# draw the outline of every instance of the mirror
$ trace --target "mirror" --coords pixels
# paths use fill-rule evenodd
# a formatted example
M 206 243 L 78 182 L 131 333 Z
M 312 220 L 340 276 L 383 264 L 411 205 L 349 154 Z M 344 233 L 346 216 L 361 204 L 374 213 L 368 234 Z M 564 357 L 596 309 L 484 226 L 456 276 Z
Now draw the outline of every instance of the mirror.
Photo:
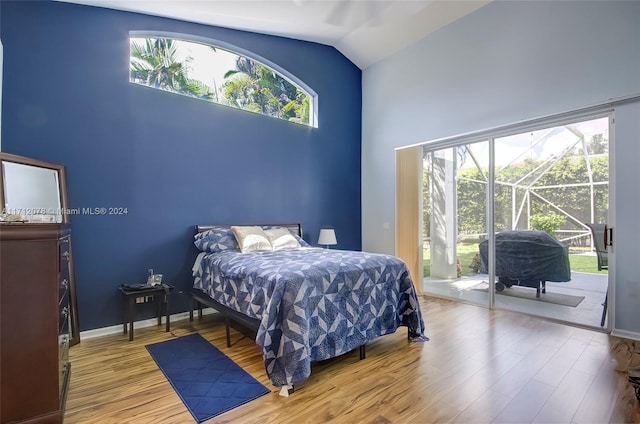
M 43 168 L 11 162 L 2 162 L 4 182 L 4 210 L 6 214 L 23 216 L 27 222 L 62 222 L 61 203 L 59 189 L 58 173 L 56 170 Z
M 0 212 L 0 221 L 14 221 L 38 224 L 69 224 L 69 217 L 66 190 L 65 170 L 63 165 L 54 164 L 16 155 L 0 152 L 0 204 L 2 208 Z M 77 344 L 80 340 L 75 283 L 73 272 L 72 251 L 69 244 L 69 251 L 70 273 L 69 277 L 70 313 L 70 345 Z
M 64 166 L 52 164 L 5 153 L 0 153 L 1 163 L 1 170 L 0 199 L 2 207 L 2 217 L 7 220 L 34 222 L 67 223 L 67 214 L 63 213 L 67 208 L 64 175 Z

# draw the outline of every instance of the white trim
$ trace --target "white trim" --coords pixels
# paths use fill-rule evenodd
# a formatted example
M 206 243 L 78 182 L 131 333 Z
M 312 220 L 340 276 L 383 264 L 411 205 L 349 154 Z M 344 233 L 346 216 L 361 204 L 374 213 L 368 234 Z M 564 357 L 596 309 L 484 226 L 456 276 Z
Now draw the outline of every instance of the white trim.
M 110 335 L 123 333 L 123 327 L 122 323 L 117 325 L 89 330 L 80 332 L 80 341 Z M 148 327 L 157 326 L 157 318 L 152 318 L 139 321 L 134 321 L 134 330 Z M 170 315 L 170 322 L 173 322 L 189 318 L 189 311 Z M 217 313 L 219 313 L 212 308 L 203 308 L 203 315 L 207 315 Z
M 615 166 L 614 162 L 615 152 L 615 106 L 640 100 L 640 93 L 598 105 L 583 108 L 573 111 L 501 126 L 493 129 L 467 133 L 465 134 L 397 148 L 394 151 L 417 147 L 422 147 L 425 152 L 435 152 L 440 150 L 451 149 L 466 145 L 485 142 L 489 144 L 489 173 L 487 187 L 487 215 L 486 219 L 488 232 L 489 252 L 495 252 L 495 186 L 497 182 L 495 178 L 495 139 L 525 132 L 569 125 L 575 123 L 605 118 L 608 118 L 609 144 L 608 160 L 609 164 L 609 211 L 607 221 L 609 228 L 615 228 Z M 615 247 L 610 246 L 608 279 L 607 284 L 607 324 L 604 329 L 612 334 L 617 331 L 615 327 Z M 581 224 L 579 220 L 533 191 L 531 193 L 561 212 L 575 222 Z M 488 267 L 490 286 L 495 286 L 495 259 L 490 257 Z M 489 309 L 495 309 L 495 290 L 489 290 L 490 294 L 488 304 Z M 581 325 L 573 321 L 563 319 L 558 322 L 573 325 Z M 519 211 L 515 216 L 515 202 L 513 216 L 519 217 L 524 205 L 524 199 Z M 546 172 L 557 163 L 557 159 L 543 172 Z M 512 186 L 518 186 L 516 181 Z M 635 335 L 629 338 L 639 337 Z M 534 313 L 533 316 L 540 316 Z
M 495 227 L 495 181 L 496 177 L 495 162 L 495 138 L 492 137 L 487 140 L 489 150 L 488 177 L 486 188 L 486 198 L 485 202 L 486 214 L 485 220 L 486 224 L 486 230 L 488 234 L 488 252 L 496 252 Z M 496 271 L 495 254 L 488 255 L 489 291 L 489 309 L 496 309 L 496 292 L 495 287 L 496 277 Z
M 612 336 L 633 340 L 640 341 L 640 333 L 633 332 L 622 330 L 616 330 L 614 329 L 611 333 Z
M 304 125 L 314 128 L 318 128 L 318 94 L 305 83 L 297 77 L 277 64 L 257 54 L 227 42 L 216 39 L 190 34 L 164 31 L 155 31 L 133 30 L 129 32 L 129 37 L 149 37 L 170 38 L 182 41 L 189 41 L 216 47 L 234 54 L 252 59 L 273 70 L 293 85 L 300 89 L 311 98 L 309 116 L 310 114 L 310 122 Z M 217 102 L 212 102 L 218 104 Z
M 617 179 L 615 162 L 616 148 L 615 111 L 609 115 L 609 146 L 608 150 L 609 162 L 609 168 L 608 203 L 609 207 L 607 217 L 607 225 L 611 228 L 616 228 L 616 220 L 615 205 L 617 205 L 616 184 Z M 607 302 L 607 309 L 606 330 L 612 334 L 617 331 L 615 319 L 616 311 L 616 265 L 615 242 L 613 246 L 604 246 L 609 251 L 608 256 L 608 273 L 607 292 L 606 296 Z M 636 340 L 640 340 L 640 336 L 636 335 Z

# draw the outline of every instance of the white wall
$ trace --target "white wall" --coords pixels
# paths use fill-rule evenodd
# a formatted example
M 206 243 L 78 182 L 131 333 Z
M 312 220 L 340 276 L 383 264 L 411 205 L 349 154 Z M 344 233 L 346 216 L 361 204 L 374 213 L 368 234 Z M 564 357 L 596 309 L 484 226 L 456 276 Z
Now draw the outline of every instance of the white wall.
M 363 71 L 362 209 L 363 250 L 394 253 L 394 148 L 568 111 L 640 93 L 640 2 L 591 1 L 559 2 L 526 2 L 496 1 L 455 22 L 390 58 Z M 638 117 L 638 105 L 627 105 L 617 118 L 618 143 L 615 155 L 618 191 L 616 209 L 627 208 L 637 211 L 640 204 L 637 167 L 640 130 L 628 121 Z M 629 303 L 639 304 L 640 281 L 630 282 L 633 277 L 620 263 L 627 261 L 640 263 L 637 251 L 631 252 L 638 242 L 624 246 L 619 236 L 616 250 L 618 271 L 617 276 L 618 328 L 640 334 L 640 321 L 637 310 L 631 311 Z M 618 214 L 615 220 L 622 234 L 625 225 L 633 225 L 629 217 Z
M 615 271 L 615 308 L 614 333 L 622 336 L 640 340 L 640 274 L 638 266 L 640 262 L 640 221 L 638 217 L 640 208 L 640 139 L 640 102 L 616 107 L 615 114 L 615 143 L 613 157 L 615 167 L 612 171 L 615 182 L 614 243 L 614 260 L 612 267 Z M 635 74 L 640 76 L 640 68 L 635 66 Z

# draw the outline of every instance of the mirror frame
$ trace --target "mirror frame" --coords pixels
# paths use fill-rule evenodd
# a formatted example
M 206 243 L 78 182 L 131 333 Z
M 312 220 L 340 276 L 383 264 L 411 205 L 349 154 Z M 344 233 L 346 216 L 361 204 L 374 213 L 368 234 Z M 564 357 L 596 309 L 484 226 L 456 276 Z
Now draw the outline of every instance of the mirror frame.
M 61 213 L 61 223 L 32 222 L 33 224 L 66 226 L 70 225 L 69 214 L 65 212 L 69 209 L 67 201 L 66 175 L 64 165 L 50 163 L 34 159 L 8 153 L 0 152 L 0 211 L 4 212 L 5 206 L 4 163 L 9 162 L 54 170 L 58 172 L 58 178 Z M 69 253 L 70 251 L 70 264 L 69 287 L 71 323 L 69 345 L 72 346 L 80 342 L 80 336 L 78 316 L 78 312 L 73 261 L 73 253 L 70 239 Z M 29 221 L 24 224 L 30 224 Z
M 7 162 L 26 165 L 53 170 L 57 172 L 58 176 L 60 204 L 62 210 L 61 217 L 61 223 L 65 224 L 69 224 L 69 218 L 67 213 L 64 213 L 68 209 L 66 189 L 66 182 L 65 167 L 62 165 L 50 163 L 38 160 L 2 152 L 0 152 L 0 207 L 4 214 L 6 202 L 5 195 L 4 173 L 5 175 L 4 163 Z

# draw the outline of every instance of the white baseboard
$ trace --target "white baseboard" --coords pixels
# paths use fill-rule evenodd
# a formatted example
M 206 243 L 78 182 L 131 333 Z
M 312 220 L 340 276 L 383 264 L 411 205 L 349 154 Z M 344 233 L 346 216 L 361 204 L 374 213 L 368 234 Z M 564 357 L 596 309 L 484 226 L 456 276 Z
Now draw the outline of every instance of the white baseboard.
M 80 332 L 80 340 L 84 340 L 109 335 L 118 334 L 122 334 L 123 330 L 123 324 L 89 330 Z M 134 321 L 134 329 L 137 329 L 149 327 L 157 325 L 157 318 L 145 319 L 147 320 Z M 188 319 L 189 315 L 189 311 L 180 313 L 170 315 L 170 321 L 172 322 L 184 319 Z M 209 315 L 207 314 L 218 313 L 212 308 L 203 308 L 203 315 Z M 196 310 L 193 314 L 197 314 Z
M 618 330 L 614 329 L 611 333 L 611 335 L 622 338 L 638 341 L 640 341 L 640 335 L 639 333 L 622 330 Z

